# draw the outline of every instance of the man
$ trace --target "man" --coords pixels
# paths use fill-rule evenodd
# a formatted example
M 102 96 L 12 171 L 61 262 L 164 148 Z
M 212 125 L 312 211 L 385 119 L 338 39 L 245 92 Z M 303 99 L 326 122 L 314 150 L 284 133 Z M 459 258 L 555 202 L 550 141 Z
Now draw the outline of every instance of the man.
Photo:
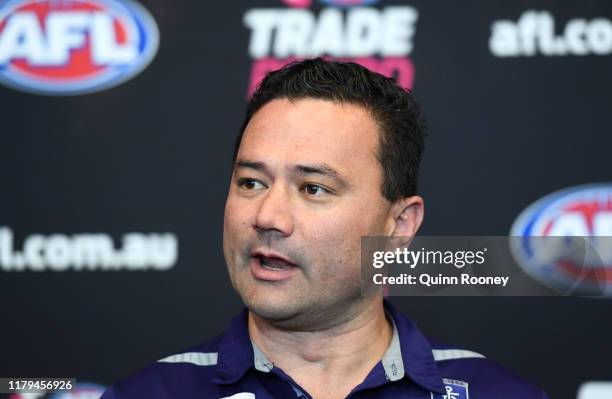
M 361 293 L 360 240 L 362 236 L 414 237 L 423 219 L 423 199 L 416 195 L 418 168 L 423 147 L 424 130 L 419 110 L 410 93 L 397 86 L 393 80 L 371 72 L 356 64 L 331 62 L 317 59 L 295 63 L 268 75 L 253 96 L 236 146 L 234 168 L 225 210 L 224 233 L 224 254 L 232 284 L 247 306 L 223 335 L 185 352 L 168 357 L 110 388 L 102 398 L 314 398 L 318 399 L 371 398 L 520 399 L 545 398 L 544 393 L 473 352 L 431 344 L 413 324 L 376 291 Z

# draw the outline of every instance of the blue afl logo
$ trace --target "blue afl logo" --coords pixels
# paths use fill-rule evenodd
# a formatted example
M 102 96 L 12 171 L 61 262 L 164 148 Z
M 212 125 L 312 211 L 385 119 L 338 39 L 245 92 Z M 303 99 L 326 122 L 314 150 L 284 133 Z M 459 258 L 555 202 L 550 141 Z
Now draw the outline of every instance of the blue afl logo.
M 37 94 L 56 95 L 70 95 L 91 93 L 118 85 L 138 74 L 152 61 L 158 49 L 159 33 L 155 21 L 145 8 L 132 0 L 80 0 L 76 1 L 58 0 L 11 0 L 0 5 L 0 83 L 15 89 Z
M 612 296 L 612 183 L 606 183 L 573 187 L 547 195 L 526 208 L 519 216 L 511 228 L 510 239 L 512 253 L 519 264 L 529 275 L 546 285 L 564 293 L 591 296 Z

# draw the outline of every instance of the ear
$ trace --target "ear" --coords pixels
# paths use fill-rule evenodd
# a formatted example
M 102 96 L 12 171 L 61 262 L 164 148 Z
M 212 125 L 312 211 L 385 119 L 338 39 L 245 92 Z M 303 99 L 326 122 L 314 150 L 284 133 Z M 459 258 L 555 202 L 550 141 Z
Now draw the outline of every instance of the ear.
M 390 209 L 386 229 L 387 235 L 399 237 L 411 237 L 415 236 L 417 231 L 421 225 L 424 215 L 424 204 L 423 199 L 419 196 L 411 196 L 402 198 L 393 203 Z

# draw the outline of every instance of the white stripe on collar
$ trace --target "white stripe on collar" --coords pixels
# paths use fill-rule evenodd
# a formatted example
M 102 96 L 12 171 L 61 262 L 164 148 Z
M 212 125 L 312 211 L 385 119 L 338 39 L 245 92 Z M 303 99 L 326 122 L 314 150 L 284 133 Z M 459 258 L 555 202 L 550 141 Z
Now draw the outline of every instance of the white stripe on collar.
M 196 352 L 186 352 L 188 353 L 177 354 L 158 360 L 158 362 L 167 363 L 189 363 L 200 366 L 208 366 L 217 364 L 218 356 L 217 352 L 212 353 Z
M 457 349 L 433 349 L 432 351 L 434 359 L 437 361 L 442 361 L 459 359 L 474 358 L 485 358 L 485 356 L 479 353 L 467 350 Z

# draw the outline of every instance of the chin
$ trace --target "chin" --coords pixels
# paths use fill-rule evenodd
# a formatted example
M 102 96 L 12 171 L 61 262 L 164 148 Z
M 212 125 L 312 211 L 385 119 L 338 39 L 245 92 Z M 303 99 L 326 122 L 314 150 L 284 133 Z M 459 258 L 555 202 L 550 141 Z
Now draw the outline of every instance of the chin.
M 269 297 L 262 298 L 258 298 L 255 296 L 243 296 L 243 301 L 248 309 L 261 318 L 272 321 L 280 321 L 290 319 L 296 314 L 295 310 L 284 301 L 280 300 L 275 300 Z

